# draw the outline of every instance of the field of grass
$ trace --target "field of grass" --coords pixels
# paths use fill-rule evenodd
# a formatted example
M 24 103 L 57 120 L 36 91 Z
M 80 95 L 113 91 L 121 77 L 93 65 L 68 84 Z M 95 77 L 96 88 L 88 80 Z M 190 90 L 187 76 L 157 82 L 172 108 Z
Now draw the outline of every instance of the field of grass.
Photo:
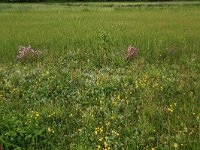
M 7 149 L 59 149 L 92 150 L 96 149 L 113 150 L 121 149 L 132 150 L 172 150 L 198 150 L 200 146 L 200 38 L 200 8 L 199 3 L 186 4 L 162 5 L 136 5 L 136 3 L 76 3 L 72 4 L 0 4 L 0 147 Z M 16 59 L 19 46 L 29 46 L 42 51 L 42 59 L 21 61 Z M 130 60 L 124 59 L 129 44 L 139 49 L 138 55 Z

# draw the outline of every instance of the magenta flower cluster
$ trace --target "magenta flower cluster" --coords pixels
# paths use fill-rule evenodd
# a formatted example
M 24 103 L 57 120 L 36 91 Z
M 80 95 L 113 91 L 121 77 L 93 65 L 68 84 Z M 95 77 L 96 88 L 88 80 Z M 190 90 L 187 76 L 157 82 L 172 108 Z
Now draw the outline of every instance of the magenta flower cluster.
M 135 57 L 138 53 L 139 49 L 130 45 L 128 48 L 127 54 L 126 55 L 126 59 L 130 59 Z
M 40 57 L 42 53 L 41 51 L 33 49 L 30 44 L 28 47 L 19 46 L 21 47 L 19 47 L 19 51 L 17 57 L 18 60 L 23 60 L 32 59 L 36 59 Z

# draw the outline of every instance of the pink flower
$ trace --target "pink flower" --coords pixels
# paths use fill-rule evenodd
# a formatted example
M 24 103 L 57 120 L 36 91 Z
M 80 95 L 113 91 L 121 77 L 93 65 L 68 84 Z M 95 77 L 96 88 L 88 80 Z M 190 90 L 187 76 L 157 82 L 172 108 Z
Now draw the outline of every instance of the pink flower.
M 38 50 L 33 49 L 30 44 L 28 47 L 19 46 L 19 51 L 17 57 L 18 60 L 22 60 L 33 59 L 39 58 L 41 55 L 43 53 Z
M 126 55 L 126 59 L 131 59 L 135 57 L 138 53 L 139 49 L 130 45 L 128 48 L 127 54 Z

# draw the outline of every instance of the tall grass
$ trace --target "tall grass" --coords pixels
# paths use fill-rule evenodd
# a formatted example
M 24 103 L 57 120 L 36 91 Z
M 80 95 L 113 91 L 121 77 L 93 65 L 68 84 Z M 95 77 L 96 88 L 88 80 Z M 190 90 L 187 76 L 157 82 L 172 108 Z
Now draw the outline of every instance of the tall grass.
M 200 69 L 199 54 L 200 40 L 199 36 L 200 32 L 199 19 L 200 11 L 198 6 L 192 6 L 142 7 L 115 7 L 118 3 L 111 7 L 92 4 L 75 6 L 67 5 L 62 6 L 58 4 L 51 5 L 37 4 L 0 4 L 0 63 L 0 144 L 7 149 L 21 148 L 26 149 L 155 149 L 198 149 L 200 137 L 200 105 L 199 100 L 200 94 Z M 19 46 L 27 46 L 29 45 L 43 52 L 43 58 L 32 62 L 20 62 L 16 60 Z M 138 55 L 133 60 L 124 60 L 129 44 L 139 49 Z

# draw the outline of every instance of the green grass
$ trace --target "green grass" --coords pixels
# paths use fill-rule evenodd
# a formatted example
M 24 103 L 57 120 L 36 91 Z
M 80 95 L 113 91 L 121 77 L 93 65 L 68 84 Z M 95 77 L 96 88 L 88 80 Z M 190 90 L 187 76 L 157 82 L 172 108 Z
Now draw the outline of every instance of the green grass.
M 200 146 L 200 56 L 199 50 L 200 46 L 200 11 L 198 3 L 192 4 L 179 3 L 172 5 L 160 5 L 156 6 L 136 5 L 138 3 L 79 3 L 62 5 L 58 4 L 0 4 L 0 11 L 0 143 L 7 149 L 96 149 L 100 148 L 113 149 L 160 149 L 165 150 L 172 149 L 197 150 Z M 21 62 L 16 60 L 19 45 L 25 46 L 30 45 L 43 52 L 43 58 L 32 62 L 27 61 Z M 130 44 L 140 49 L 139 54 L 133 59 L 129 61 L 123 59 Z

